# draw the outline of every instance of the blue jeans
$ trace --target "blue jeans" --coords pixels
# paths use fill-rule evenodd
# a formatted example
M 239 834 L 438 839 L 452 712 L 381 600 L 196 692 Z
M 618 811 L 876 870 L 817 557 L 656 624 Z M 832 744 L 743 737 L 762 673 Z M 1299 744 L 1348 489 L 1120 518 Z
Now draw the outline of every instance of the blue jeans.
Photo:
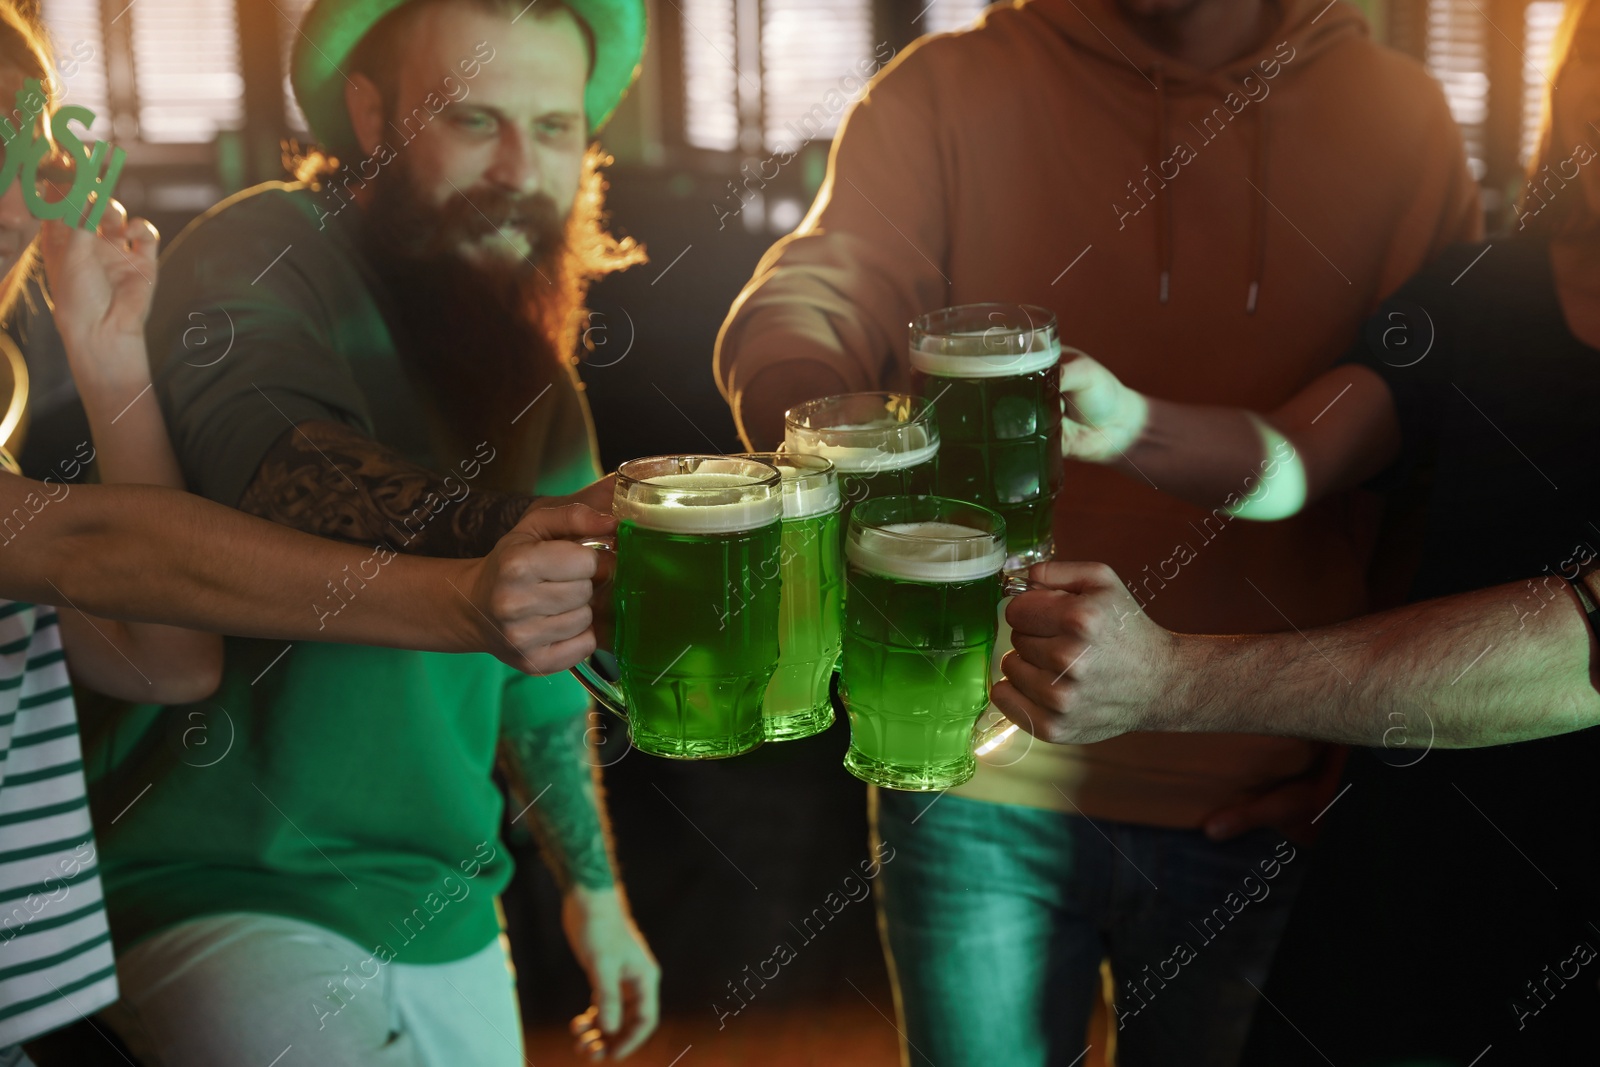
M 906 1067 L 1070 1067 L 1085 1050 L 1088 1017 L 1099 993 L 1101 960 L 1108 957 L 1116 990 L 1113 1022 L 1121 1067 L 1233 1067 L 1242 1048 L 1261 987 L 1307 860 L 1279 835 L 1262 829 L 1219 844 L 1199 832 L 1094 820 L 1055 811 L 876 789 L 872 831 L 885 845 L 886 862 L 877 883 L 880 929 L 894 980 Z

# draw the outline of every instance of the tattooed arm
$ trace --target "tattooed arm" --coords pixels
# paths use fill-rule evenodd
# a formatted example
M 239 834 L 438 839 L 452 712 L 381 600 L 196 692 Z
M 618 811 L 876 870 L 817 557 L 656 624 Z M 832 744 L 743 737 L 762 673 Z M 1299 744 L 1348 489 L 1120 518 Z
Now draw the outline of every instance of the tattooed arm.
M 545 860 L 563 894 L 574 887 L 598 890 L 616 886 L 607 822 L 601 801 L 599 782 L 586 737 L 587 715 L 531 725 L 501 738 L 500 765 L 509 780 L 518 806 L 526 808 L 526 823 L 538 841 Z
M 659 968 L 633 921 L 616 874 L 600 792 L 598 770 L 590 756 L 586 714 L 509 732 L 501 741 L 501 765 L 563 895 L 563 926 L 571 949 L 588 977 L 593 997 L 591 1007 L 573 1021 L 579 1052 L 604 1053 L 620 1060 L 648 1039 L 657 1024 Z
M 441 557 L 484 556 L 530 507 L 580 502 L 609 514 L 611 485 L 607 478 L 570 497 L 555 498 L 474 489 L 472 482 L 496 454 L 487 443 L 478 445 L 473 458 L 460 462 L 459 473 L 440 474 L 406 460 L 399 453 L 352 428 L 336 422 L 315 420 L 300 423 L 276 440 L 238 504 L 241 510 L 311 534 L 368 544 L 383 543 L 400 552 Z

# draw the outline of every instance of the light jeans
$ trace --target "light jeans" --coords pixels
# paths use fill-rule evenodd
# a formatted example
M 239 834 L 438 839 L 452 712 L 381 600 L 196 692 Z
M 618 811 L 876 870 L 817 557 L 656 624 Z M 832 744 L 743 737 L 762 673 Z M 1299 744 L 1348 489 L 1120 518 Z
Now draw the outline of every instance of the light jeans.
M 882 933 L 895 986 L 905 1067 L 1069 1067 L 1083 1059 L 1089 1014 L 1101 991 L 1100 961 L 1109 959 L 1116 990 L 1112 1022 L 1120 1067 L 1234 1067 L 1263 984 L 1307 860 L 1272 831 L 1260 830 L 1217 844 L 1198 832 L 1098 820 L 1042 809 L 878 789 L 872 807 L 875 836 L 893 850 L 876 883 Z
M 286 917 L 253 913 L 226 913 L 184 922 L 140 942 L 117 959 L 122 1000 L 102 1014 L 146 1067 L 217 1067 L 223 1065 L 317 1064 L 321 1067 L 372 1065 L 383 1067 L 516 1067 L 523 1062 L 522 1038 L 512 970 L 501 937 L 468 958 L 441 964 L 376 963 L 371 951 L 322 927 Z

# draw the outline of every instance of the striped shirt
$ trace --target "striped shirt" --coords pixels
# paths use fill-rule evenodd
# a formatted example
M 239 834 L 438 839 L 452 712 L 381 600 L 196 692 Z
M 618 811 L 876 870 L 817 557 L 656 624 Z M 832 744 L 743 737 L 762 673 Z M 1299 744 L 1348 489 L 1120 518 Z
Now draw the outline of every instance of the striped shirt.
M 117 998 L 114 958 L 103 900 L 88 805 L 77 721 L 55 609 L 0 600 L 0 1047 L 27 1041 L 107 1005 Z

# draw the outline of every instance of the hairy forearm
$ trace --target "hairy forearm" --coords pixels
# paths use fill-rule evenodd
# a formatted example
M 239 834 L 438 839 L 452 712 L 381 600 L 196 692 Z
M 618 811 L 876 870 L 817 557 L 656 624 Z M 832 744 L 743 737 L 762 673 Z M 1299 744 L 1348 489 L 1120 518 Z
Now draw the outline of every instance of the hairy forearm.
M 534 502 L 532 496 L 485 491 L 471 485 L 485 464 L 495 461 L 495 450 L 483 443 L 472 458 L 460 462 L 461 474 L 442 475 L 407 461 L 393 450 L 338 422 L 312 421 L 299 424 L 276 441 L 238 504 L 241 510 L 311 534 L 367 544 L 384 543 L 397 552 L 430 556 L 465 557 L 485 555 Z
M 1312 631 L 1240 637 L 1185 637 L 1180 640 L 1173 707 L 1180 709 L 1166 729 L 1267 733 L 1390 748 L 1458 748 L 1494 745 L 1570 732 L 1600 723 L 1600 653 L 1574 595 L 1564 582 L 1552 580 L 1530 593 L 1530 583 L 1511 584 L 1425 602 Z
M 0 597 L 68 606 L 100 616 L 170 624 L 254 637 L 321 640 L 450 652 L 483 650 L 481 620 L 469 599 L 475 562 L 394 557 L 377 568 L 374 550 L 307 536 L 178 491 L 150 486 L 56 486 L 57 496 L 20 529 L 7 529 L 0 550 Z M 0 515 L 12 515 L 29 495 L 42 499 L 40 483 L 0 475 Z M 317 613 L 316 606 L 329 603 L 331 582 L 345 593 L 338 614 Z
M 531 728 L 501 739 L 501 762 L 546 862 L 563 893 L 574 888 L 603 889 L 616 884 L 608 831 L 601 801 L 597 770 L 589 756 L 586 714 Z

